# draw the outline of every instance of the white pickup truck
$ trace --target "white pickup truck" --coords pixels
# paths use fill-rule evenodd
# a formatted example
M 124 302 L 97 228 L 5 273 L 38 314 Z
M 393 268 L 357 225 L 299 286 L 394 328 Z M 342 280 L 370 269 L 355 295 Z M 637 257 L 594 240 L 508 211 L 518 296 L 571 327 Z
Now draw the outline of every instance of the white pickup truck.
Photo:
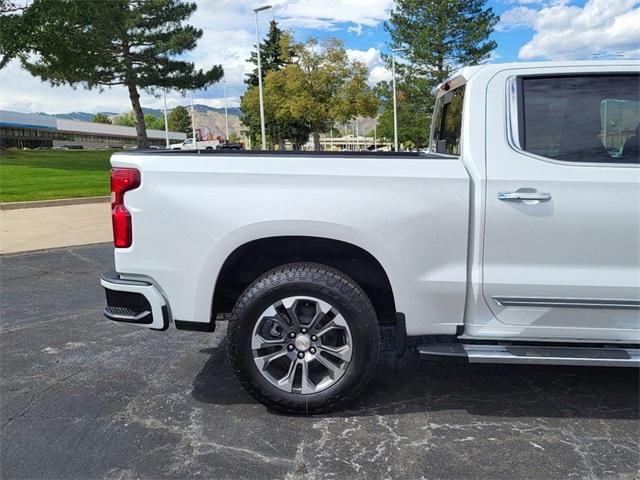
M 202 140 L 196 141 L 196 145 L 195 147 L 192 138 L 188 138 L 182 142 L 169 145 L 169 149 L 174 150 L 210 150 L 217 149 L 221 143 L 220 141 L 216 140 Z
M 640 170 L 638 144 L 640 113 L 640 63 L 626 61 L 501 64 L 465 68 L 438 87 L 429 153 L 171 152 L 125 152 L 112 155 L 112 189 L 116 271 L 103 276 L 108 318 L 161 330 L 169 327 L 210 332 L 221 318 L 229 318 L 227 333 L 230 363 L 242 384 L 255 398 L 276 410 L 288 412 L 322 412 L 354 399 L 373 375 L 378 357 L 380 324 L 395 325 L 399 353 L 403 353 L 407 336 L 425 336 L 416 342 L 418 353 L 431 358 L 493 363 L 624 366 L 640 366 Z

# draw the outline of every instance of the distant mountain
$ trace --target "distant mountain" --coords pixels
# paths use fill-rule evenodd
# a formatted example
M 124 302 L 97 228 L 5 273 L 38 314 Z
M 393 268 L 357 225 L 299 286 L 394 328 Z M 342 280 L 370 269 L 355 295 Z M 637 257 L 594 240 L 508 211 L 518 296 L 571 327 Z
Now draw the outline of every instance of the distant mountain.
M 215 112 L 219 113 L 224 114 L 224 108 L 216 108 L 205 105 L 199 104 L 194 105 L 196 111 L 202 113 L 211 112 Z M 242 112 L 241 112 L 240 108 L 236 107 L 228 107 L 227 111 L 229 115 L 240 116 Z M 191 106 L 185 106 L 188 110 Z
M 86 112 L 73 112 L 67 113 L 49 114 L 42 112 L 37 112 L 40 114 L 52 116 L 63 119 L 90 122 L 93 118 L 95 114 Z M 111 112 L 99 112 L 104 113 L 109 116 L 116 116 L 120 114 Z
M 39 114 L 50 115 L 58 118 L 70 120 L 84 121 L 91 122 L 95 114 L 86 112 L 80 112 L 76 112 L 49 114 L 40 111 Z M 201 104 L 194 105 L 196 112 L 203 113 L 214 112 L 224 114 L 224 108 L 216 108 Z M 163 109 L 143 108 L 143 112 L 158 117 L 163 115 Z M 240 109 L 236 107 L 228 107 L 228 116 L 235 116 L 239 117 L 241 113 Z M 99 112 L 105 114 L 110 117 L 117 117 L 123 113 L 107 112 Z M 188 110 L 190 110 L 190 105 L 188 104 L 183 106 Z
M 215 108 L 200 104 L 194 105 L 196 111 L 195 120 L 196 128 L 203 130 L 205 134 L 209 133 L 215 138 L 225 136 L 226 128 L 226 124 L 224 116 L 224 108 Z M 229 133 L 237 135 L 243 139 L 245 129 L 240 120 L 241 110 L 236 107 L 228 107 L 228 119 Z M 67 113 L 49 114 L 41 113 L 63 119 L 80 121 L 91 122 L 95 114 L 86 112 L 71 112 Z M 156 117 L 161 117 L 163 113 L 162 109 L 143 108 L 144 114 L 150 114 Z M 99 112 L 105 114 L 114 122 L 123 113 L 105 112 Z M 190 105 L 188 104 L 183 106 L 190 111 Z
M 214 112 L 224 114 L 224 108 L 216 108 L 201 104 L 195 104 L 194 107 L 196 111 L 201 113 Z M 144 114 L 151 114 L 157 117 L 163 115 L 163 111 L 161 109 L 143 108 Z M 242 111 L 237 107 L 227 107 L 228 115 L 240 116 Z M 182 106 L 188 110 L 190 110 L 190 104 L 188 104 Z M 173 109 L 168 109 L 169 112 Z

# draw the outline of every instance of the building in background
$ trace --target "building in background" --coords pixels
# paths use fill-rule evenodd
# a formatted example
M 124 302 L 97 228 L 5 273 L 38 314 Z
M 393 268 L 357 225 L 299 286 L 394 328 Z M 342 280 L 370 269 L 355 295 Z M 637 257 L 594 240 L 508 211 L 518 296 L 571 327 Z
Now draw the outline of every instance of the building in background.
M 90 149 L 115 148 L 131 148 L 136 146 L 136 131 L 134 127 L 118 126 L 114 125 L 61 119 L 48 115 L 13 112 L 0 110 L 0 146 L 5 147 L 30 148 L 47 147 L 72 147 Z M 165 147 L 165 131 L 148 129 L 147 134 L 150 146 Z M 185 133 L 174 132 L 169 132 L 169 142 L 184 141 L 187 137 Z

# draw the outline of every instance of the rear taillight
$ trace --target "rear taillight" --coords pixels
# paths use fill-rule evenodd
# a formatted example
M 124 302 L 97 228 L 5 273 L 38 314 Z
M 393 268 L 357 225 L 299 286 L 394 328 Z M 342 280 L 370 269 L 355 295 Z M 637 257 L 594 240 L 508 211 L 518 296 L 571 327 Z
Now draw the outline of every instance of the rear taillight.
M 116 248 L 126 248 L 131 246 L 132 242 L 132 225 L 130 212 L 126 208 L 124 204 L 124 192 L 137 188 L 140 184 L 141 180 L 140 172 L 136 169 L 130 168 L 111 168 L 111 195 L 112 217 L 114 244 Z

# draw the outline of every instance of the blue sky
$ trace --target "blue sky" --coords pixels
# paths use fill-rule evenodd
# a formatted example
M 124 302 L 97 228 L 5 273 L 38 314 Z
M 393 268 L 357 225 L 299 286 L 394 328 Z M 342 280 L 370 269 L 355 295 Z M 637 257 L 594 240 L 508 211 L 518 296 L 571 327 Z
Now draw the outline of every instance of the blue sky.
M 254 7 L 270 2 L 274 8 L 260 14 L 260 28 L 264 37 L 271 19 L 275 18 L 281 26 L 294 32 L 296 40 L 304 40 L 310 35 L 320 38 L 335 36 L 343 40 L 350 56 L 367 64 L 370 70 L 370 83 L 391 78 L 380 56 L 388 47 L 388 36 L 383 26 L 395 4 L 393 0 L 196 0 L 199 9 L 189 22 L 204 30 L 204 35 L 197 47 L 187 57 L 203 69 L 220 63 L 224 68 L 227 90 L 225 99 L 221 83 L 195 93 L 195 102 L 217 107 L 237 106 L 245 87 L 243 82 L 245 73 L 253 67 L 246 61 L 255 43 Z M 493 35 L 498 45 L 491 62 L 609 58 L 640 59 L 640 0 L 488 0 L 487 5 L 502 17 Z M 21 69 L 17 62 L 11 62 L 0 74 L 0 109 L 33 112 L 105 111 L 122 112 L 131 109 L 125 88 L 108 89 L 101 93 L 66 87 L 53 87 L 32 77 Z M 141 100 L 144 107 L 160 108 L 163 102 L 159 96 L 143 93 Z M 167 102 L 169 107 L 188 103 L 189 99 L 170 91 Z
M 372 47 L 385 51 L 388 43 L 388 35 L 381 23 L 374 27 L 362 26 L 358 33 L 358 27 L 350 23 L 338 23 L 334 31 L 329 31 L 321 29 L 300 28 L 295 31 L 297 40 L 302 40 L 310 36 L 322 37 L 329 35 L 337 37 L 343 40 L 348 48 L 362 50 L 366 50 Z M 498 44 L 496 52 L 500 57 L 500 61 L 516 61 L 518 54 L 518 49 L 528 41 L 533 35 L 534 31 L 528 24 L 506 31 L 495 31 L 492 37 Z M 491 7 L 496 14 L 501 14 L 513 8 L 513 4 L 505 1 L 493 0 L 487 2 L 487 7 Z M 582 7 L 586 0 L 571 2 Z M 277 19 L 276 15 L 272 14 L 268 17 Z

